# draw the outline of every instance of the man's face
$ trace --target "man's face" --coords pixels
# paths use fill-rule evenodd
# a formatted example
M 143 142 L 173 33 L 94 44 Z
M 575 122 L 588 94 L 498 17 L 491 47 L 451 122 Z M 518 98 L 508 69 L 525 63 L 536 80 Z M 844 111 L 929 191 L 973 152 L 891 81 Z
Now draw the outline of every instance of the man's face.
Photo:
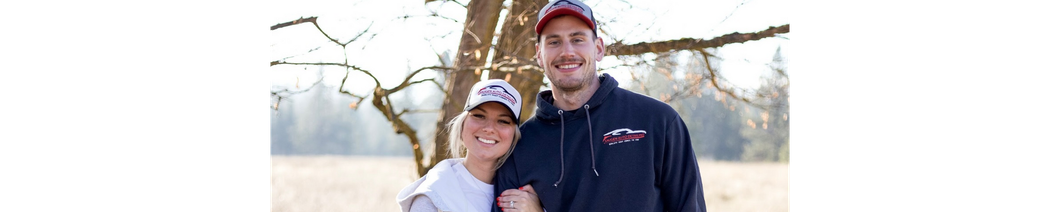
M 565 15 L 550 20 L 541 31 L 541 40 L 536 44 L 537 52 L 536 56 L 539 64 L 544 68 L 545 74 L 552 84 L 553 89 L 565 91 L 575 91 L 588 88 L 592 81 L 596 79 L 596 62 L 601 61 L 605 53 L 602 38 L 594 38 L 593 31 L 586 23 L 574 16 Z

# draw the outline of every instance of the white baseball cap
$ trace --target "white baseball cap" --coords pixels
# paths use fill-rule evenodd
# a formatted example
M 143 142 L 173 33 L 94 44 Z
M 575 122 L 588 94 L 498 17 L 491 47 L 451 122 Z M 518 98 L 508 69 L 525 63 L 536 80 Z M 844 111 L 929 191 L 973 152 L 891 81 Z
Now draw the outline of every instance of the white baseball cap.
M 519 122 L 522 103 L 521 96 L 515 88 L 505 81 L 500 79 L 491 79 L 478 82 L 472 86 L 465 105 L 464 111 L 468 111 L 486 102 L 497 102 L 508 108 L 514 115 L 516 124 Z

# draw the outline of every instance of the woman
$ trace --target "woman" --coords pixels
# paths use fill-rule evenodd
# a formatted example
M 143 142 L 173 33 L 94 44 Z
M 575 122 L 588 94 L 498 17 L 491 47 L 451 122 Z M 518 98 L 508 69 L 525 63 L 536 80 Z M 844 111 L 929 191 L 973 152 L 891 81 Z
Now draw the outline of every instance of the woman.
M 439 162 L 428 173 L 399 192 L 397 200 L 403 212 L 416 211 L 476 211 L 487 212 L 492 208 L 494 200 L 501 200 L 494 194 L 492 183 L 495 171 L 511 153 L 516 143 L 521 136 L 517 127 L 522 103 L 521 98 L 517 90 L 502 79 L 480 81 L 472 86 L 463 112 L 452 119 L 448 124 L 450 158 Z M 505 195 L 507 201 L 497 202 L 506 211 L 541 211 L 539 201 L 530 186 L 525 186 L 521 190 L 509 189 L 505 194 L 518 193 L 518 201 Z

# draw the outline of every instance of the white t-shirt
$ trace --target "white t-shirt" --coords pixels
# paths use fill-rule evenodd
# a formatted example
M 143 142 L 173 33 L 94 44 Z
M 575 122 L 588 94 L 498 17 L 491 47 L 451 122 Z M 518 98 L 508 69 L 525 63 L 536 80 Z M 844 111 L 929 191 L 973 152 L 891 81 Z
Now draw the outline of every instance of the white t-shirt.
M 403 211 L 420 211 L 435 212 L 439 210 L 438 203 L 447 210 L 458 211 L 475 211 L 488 212 L 493 208 L 495 198 L 492 185 L 480 181 L 471 174 L 462 163 L 466 159 L 460 158 L 458 159 L 447 159 L 440 162 L 424 176 L 407 186 L 398 193 L 396 200 Z
M 481 181 L 476 178 L 472 175 L 470 173 L 462 163 L 456 163 L 452 166 L 456 173 L 459 179 L 461 190 L 464 190 L 465 197 L 476 211 L 487 212 L 491 211 L 493 203 L 496 197 L 493 193 L 494 186 Z

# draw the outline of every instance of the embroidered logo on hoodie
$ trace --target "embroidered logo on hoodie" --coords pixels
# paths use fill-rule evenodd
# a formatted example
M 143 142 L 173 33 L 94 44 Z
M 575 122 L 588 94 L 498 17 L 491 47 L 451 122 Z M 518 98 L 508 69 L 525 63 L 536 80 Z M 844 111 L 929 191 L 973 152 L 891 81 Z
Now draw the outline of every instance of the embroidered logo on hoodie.
M 621 129 L 616 129 L 603 135 L 603 143 L 610 145 L 634 141 L 638 141 L 646 136 L 646 131 L 642 130 L 631 130 L 627 128 L 619 128 Z

